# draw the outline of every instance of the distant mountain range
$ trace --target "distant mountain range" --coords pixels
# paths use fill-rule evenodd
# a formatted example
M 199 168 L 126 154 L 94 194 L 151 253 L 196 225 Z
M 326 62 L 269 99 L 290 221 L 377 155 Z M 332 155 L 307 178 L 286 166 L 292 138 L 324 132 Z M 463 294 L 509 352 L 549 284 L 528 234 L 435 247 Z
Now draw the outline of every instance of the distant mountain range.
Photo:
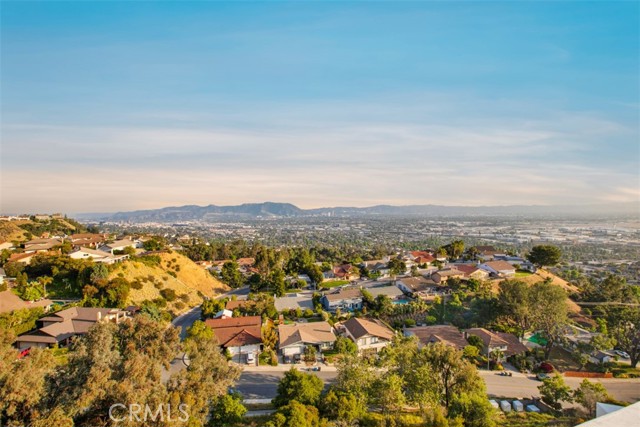
M 638 214 L 638 205 L 633 203 L 622 203 L 602 205 L 572 206 L 542 206 L 538 205 L 526 206 L 521 205 L 501 206 L 476 206 L 409 205 L 405 206 L 379 205 L 368 207 L 337 207 L 310 209 L 302 209 L 290 203 L 263 202 L 265 203 L 250 203 L 234 206 L 221 206 L 213 205 L 203 206 L 191 205 L 125 212 L 111 213 L 92 213 L 75 215 L 76 218 L 87 220 L 115 221 L 136 223 L 147 222 L 213 221 L 223 218 L 236 218 L 241 219 L 262 218 L 328 216 L 345 217 L 368 216 L 414 216 L 437 217 L 472 216 L 557 216 L 614 215 L 629 215 Z

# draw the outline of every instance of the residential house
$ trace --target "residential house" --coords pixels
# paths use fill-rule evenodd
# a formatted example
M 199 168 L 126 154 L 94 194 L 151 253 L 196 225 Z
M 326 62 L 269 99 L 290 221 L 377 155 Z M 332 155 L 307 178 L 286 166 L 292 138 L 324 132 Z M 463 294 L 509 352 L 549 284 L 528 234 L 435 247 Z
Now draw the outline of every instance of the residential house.
M 7 278 L 5 270 L 2 268 L 0 268 L 0 284 L 1 286 L 4 282 L 5 278 Z
M 24 243 L 24 253 L 34 253 L 47 252 L 60 245 L 63 243 L 62 239 L 56 238 L 50 239 L 34 239 Z
M 468 343 L 463 334 L 459 329 L 454 326 L 448 325 L 433 325 L 431 326 L 421 326 L 409 328 L 404 328 L 404 336 L 414 336 L 418 339 L 420 347 L 421 346 L 427 345 L 440 342 L 453 347 L 461 351 Z
M 357 274 L 354 274 L 353 266 L 349 264 L 345 264 L 334 267 L 332 271 L 334 278 L 341 280 L 351 280 L 357 278 Z
M 477 254 L 477 258 L 483 261 L 489 261 L 493 260 L 495 255 L 500 253 L 499 252 L 495 247 L 487 245 L 481 246 L 483 245 L 479 246 L 475 246 L 475 249 Z
M 395 334 L 393 330 L 386 325 L 382 321 L 375 319 L 366 319 L 353 317 L 338 326 L 338 329 L 347 337 L 355 343 L 360 353 L 378 353 L 378 351 L 391 343 Z
M 32 258 L 37 254 L 35 253 L 12 253 L 8 259 L 8 262 L 19 262 L 24 264 L 28 264 L 30 263 Z
M 131 248 L 135 249 L 138 245 L 138 243 L 129 239 L 118 240 L 107 244 L 100 247 L 100 250 L 114 254 L 115 251 L 122 251 L 127 248 Z
M 388 297 L 393 301 L 395 301 L 402 298 L 404 295 L 403 291 L 396 286 L 390 285 L 384 285 L 378 286 L 365 288 L 365 290 L 371 294 L 374 299 L 380 295 L 384 295 Z
M 396 286 L 405 293 L 412 296 L 416 297 L 423 293 L 427 293 L 439 285 L 432 280 L 421 277 L 403 277 L 396 280 Z
M 480 268 L 490 273 L 491 275 L 501 277 L 511 277 L 515 276 L 516 270 L 514 266 L 505 261 L 488 261 L 480 265 Z
M 361 262 L 360 266 L 367 269 L 371 274 L 376 275 L 380 278 L 386 278 L 390 276 L 390 270 L 388 266 L 388 258 L 380 260 L 372 260 Z
M 506 358 L 517 354 L 521 354 L 527 352 L 527 347 L 519 341 L 519 340 L 515 335 L 508 333 L 490 331 L 484 328 L 472 328 L 465 331 L 465 337 L 473 336 L 477 336 L 482 340 L 484 349 L 483 354 L 487 355 L 495 351 L 499 351 L 503 353 Z
M 87 247 L 95 249 L 105 242 L 107 238 L 107 234 L 85 233 L 77 233 L 68 237 L 74 246 L 83 247 Z
M 279 350 L 285 358 L 290 358 L 302 355 L 305 349 L 308 345 L 312 345 L 319 351 L 332 349 L 336 340 L 336 336 L 332 326 L 328 323 L 323 321 L 321 322 L 300 323 L 289 325 L 279 325 L 278 329 L 279 337 Z
M 305 310 L 307 309 L 314 310 L 314 306 L 313 302 L 312 295 L 308 293 L 295 293 L 291 294 L 287 294 L 282 297 L 277 297 L 274 301 L 274 305 L 277 311 L 280 312 L 287 310 L 297 310 L 295 309 Z
M 8 313 L 16 310 L 41 307 L 46 311 L 48 311 L 52 305 L 52 301 L 48 299 L 44 299 L 37 301 L 24 301 L 10 290 L 0 291 L 0 313 Z
M 241 363 L 246 362 L 249 353 L 255 358 L 261 349 L 262 343 L 262 320 L 261 316 L 247 316 L 245 317 L 210 319 L 205 320 L 205 324 L 212 329 L 219 345 L 224 349 L 228 351 L 234 361 Z
M 12 242 L 11 242 L 5 241 L 7 242 L 0 242 L 0 251 L 7 249 L 7 250 L 10 249 L 14 248 L 14 246 Z
M 461 279 L 464 277 L 464 273 L 456 268 L 444 268 L 437 271 L 431 275 L 431 279 L 437 284 L 445 284 L 449 278 L 453 278 L 452 279 L 456 278 Z
M 110 253 L 104 251 L 91 249 L 89 248 L 80 247 L 80 248 L 69 254 L 69 257 L 75 259 L 93 260 L 94 262 L 108 264 L 113 264 L 124 260 L 130 257 L 127 255 L 113 255 Z
M 466 280 L 474 279 L 479 280 L 486 280 L 489 276 L 489 272 L 485 270 L 481 269 L 475 264 L 456 264 L 455 267 L 457 270 L 463 273 L 463 279 Z
M 505 261 L 513 266 L 518 268 L 522 270 L 526 270 L 535 273 L 537 269 L 534 264 L 520 257 L 498 254 L 497 253 L 494 257 L 495 260 Z
M 335 312 L 338 308 L 342 311 L 349 311 L 360 310 L 362 307 L 362 294 L 360 289 L 350 288 L 352 289 L 344 289 L 334 293 L 326 294 L 321 298 L 321 302 L 324 308 L 328 311 Z
M 86 334 L 92 326 L 98 322 L 107 321 L 118 323 L 130 318 L 128 311 L 112 308 L 73 307 L 50 315 L 39 320 L 40 328 L 34 331 L 19 336 L 16 340 L 16 345 L 20 350 L 32 347 L 50 347 L 56 345 L 61 346 L 66 346 L 76 337 Z

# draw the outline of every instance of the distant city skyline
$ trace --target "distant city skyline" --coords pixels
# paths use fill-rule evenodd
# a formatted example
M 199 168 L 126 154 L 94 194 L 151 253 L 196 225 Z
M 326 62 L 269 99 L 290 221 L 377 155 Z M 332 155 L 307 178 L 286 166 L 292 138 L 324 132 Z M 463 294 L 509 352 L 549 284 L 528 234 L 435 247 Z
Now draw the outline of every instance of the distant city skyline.
M 580 205 L 640 201 L 640 52 L 639 2 L 31 2 L 3 1 L 1 19 L 0 213 L 47 212 L 111 212 L 185 205 L 229 205 L 267 201 L 289 202 L 303 208 L 378 205 Z

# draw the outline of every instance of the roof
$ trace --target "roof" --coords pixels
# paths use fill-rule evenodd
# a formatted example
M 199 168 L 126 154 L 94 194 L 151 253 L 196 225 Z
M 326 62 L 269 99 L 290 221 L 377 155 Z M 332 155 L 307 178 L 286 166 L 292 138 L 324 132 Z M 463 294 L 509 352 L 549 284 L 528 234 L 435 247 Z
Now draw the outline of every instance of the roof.
M 82 247 L 77 250 L 71 253 L 70 255 L 73 255 L 80 252 L 85 253 L 92 257 L 103 258 L 117 259 L 115 256 L 111 255 L 111 253 L 99 250 L 92 249 L 90 248 Z
M 500 261 L 490 261 L 483 264 L 484 265 L 496 271 L 515 270 L 515 267 L 507 262 L 499 260 Z
M 422 277 L 411 277 L 407 278 L 403 278 L 397 281 L 400 282 L 413 292 L 417 292 L 425 290 L 432 286 L 438 286 L 435 282 L 426 279 Z
M 331 302 L 343 300 L 348 299 L 361 298 L 362 294 L 360 289 L 345 289 L 347 290 L 342 290 L 336 293 L 326 294 L 324 296 L 327 300 Z
M 447 277 L 463 275 L 464 273 L 461 271 L 455 268 L 446 268 L 437 271 L 433 274 L 437 274 L 441 277 Z
M 262 342 L 262 334 L 261 330 L 262 320 L 261 316 L 246 316 L 244 317 L 218 319 L 207 319 L 205 322 L 206 325 L 212 328 L 219 344 L 224 347 L 234 347 L 247 345 L 258 344 Z
M 483 271 L 478 268 L 477 265 L 473 264 L 456 264 L 455 267 L 458 271 L 462 272 L 465 276 L 469 276 L 477 271 Z
M 308 344 L 317 344 L 336 341 L 336 337 L 330 324 L 324 321 L 318 322 L 302 323 L 290 325 L 281 325 L 278 327 L 279 335 L 279 348 L 293 345 Z
M 403 292 L 396 286 L 390 285 L 385 286 L 380 286 L 368 288 L 364 289 L 367 291 L 375 298 L 379 295 L 385 295 L 392 298 L 402 296 Z
M 415 258 L 414 257 L 414 262 L 418 264 L 427 264 L 432 262 L 436 260 L 436 258 L 431 255 L 427 254 L 426 256 L 419 256 Z
M 22 299 L 9 290 L 4 291 L 0 292 L 0 313 L 10 312 L 15 310 L 28 308 L 47 307 L 52 304 L 52 300 L 44 299 L 39 301 L 31 302 L 22 300 Z
M 490 331 L 484 328 L 472 328 L 466 330 L 468 335 L 475 335 L 482 339 L 484 345 L 490 347 L 507 346 L 507 349 L 505 353 L 506 356 L 510 356 L 515 354 L 519 354 L 527 351 L 526 346 L 520 342 L 518 338 L 514 335 L 509 333 Z
M 34 253 L 15 253 L 11 254 L 8 260 L 10 262 L 28 261 L 29 260 L 37 254 Z
M 277 311 L 280 311 L 300 308 L 301 309 L 314 309 L 313 300 L 311 295 L 306 295 L 290 294 L 279 298 L 275 298 L 274 305 Z
M 86 334 L 93 325 L 106 315 L 111 314 L 126 313 L 120 309 L 111 308 L 73 307 L 40 319 L 40 321 L 49 322 L 53 322 L 33 332 L 19 336 L 17 342 L 35 342 L 53 344 L 64 340 L 73 336 Z
M 123 240 L 118 240 L 111 243 L 107 244 L 108 247 L 113 249 L 117 248 L 130 246 L 135 244 L 132 240 L 126 239 L 121 239 Z
M 374 336 L 388 340 L 393 340 L 394 332 L 380 321 L 378 320 L 371 320 L 353 317 L 343 323 L 343 327 L 348 330 L 353 337 L 356 340 L 364 336 L 369 335 Z
M 426 251 L 413 251 L 409 253 L 415 258 L 422 257 L 432 257 L 430 253 Z
M 254 304 L 254 302 L 253 301 L 243 300 L 230 300 L 226 303 L 225 308 L 228 310 L 233 310 L 242 307 L 244 307 L 250 304 Z
M 636 402 L 636 403 L 613 412 L 611 412 L 581 424 L 578 426 L 591 427 L 601 427 L 624 426 L 632 426 L 637 424 L 637 421 L 640 416 L 640 402 Z
M 405 328 L 405 335 L 416 336 L 420 342 L 424 345 L 440 342 L 454 347 L 457 349 L 462 349 L 469 344 L 468 343 L 461 332 L 456 327 L 449 325 L 434 325 L 430 326 L 425 326 L 409 328 Z

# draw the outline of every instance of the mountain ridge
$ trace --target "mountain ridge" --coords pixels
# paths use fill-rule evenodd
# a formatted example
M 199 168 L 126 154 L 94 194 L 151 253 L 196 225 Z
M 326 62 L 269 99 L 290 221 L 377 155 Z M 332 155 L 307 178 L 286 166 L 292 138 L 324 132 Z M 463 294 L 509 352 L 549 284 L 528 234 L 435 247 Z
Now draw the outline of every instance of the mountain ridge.
M 366 207 L 351 207 L 345 206 L 302 209 L 290 203 L 276 202 L 264 202 L 260 203 L 246 203 L 238 205 L 221 206 L 212 204 L 204 206 L 194 205 L 173 206 L 154 209 L 127 211 L 112 213 L 88 213 L 76 215 L 79 219 L 128 222 L 159 222 L 204 221 L 230 217 L 245 218 L 273 218 L 327 216 L 345 217 L 354 216 L 484 216 L 490 215 L 505 216 L 542 215 L 597 215 L 612 214 L 625 215 L 637 213 L 639 208 L 633 203 L 622 203 L 601 205 L 551 206 L 547 205 L 453 206 L 428 204 L 422 205 L 393 205 L 383 204 Z

